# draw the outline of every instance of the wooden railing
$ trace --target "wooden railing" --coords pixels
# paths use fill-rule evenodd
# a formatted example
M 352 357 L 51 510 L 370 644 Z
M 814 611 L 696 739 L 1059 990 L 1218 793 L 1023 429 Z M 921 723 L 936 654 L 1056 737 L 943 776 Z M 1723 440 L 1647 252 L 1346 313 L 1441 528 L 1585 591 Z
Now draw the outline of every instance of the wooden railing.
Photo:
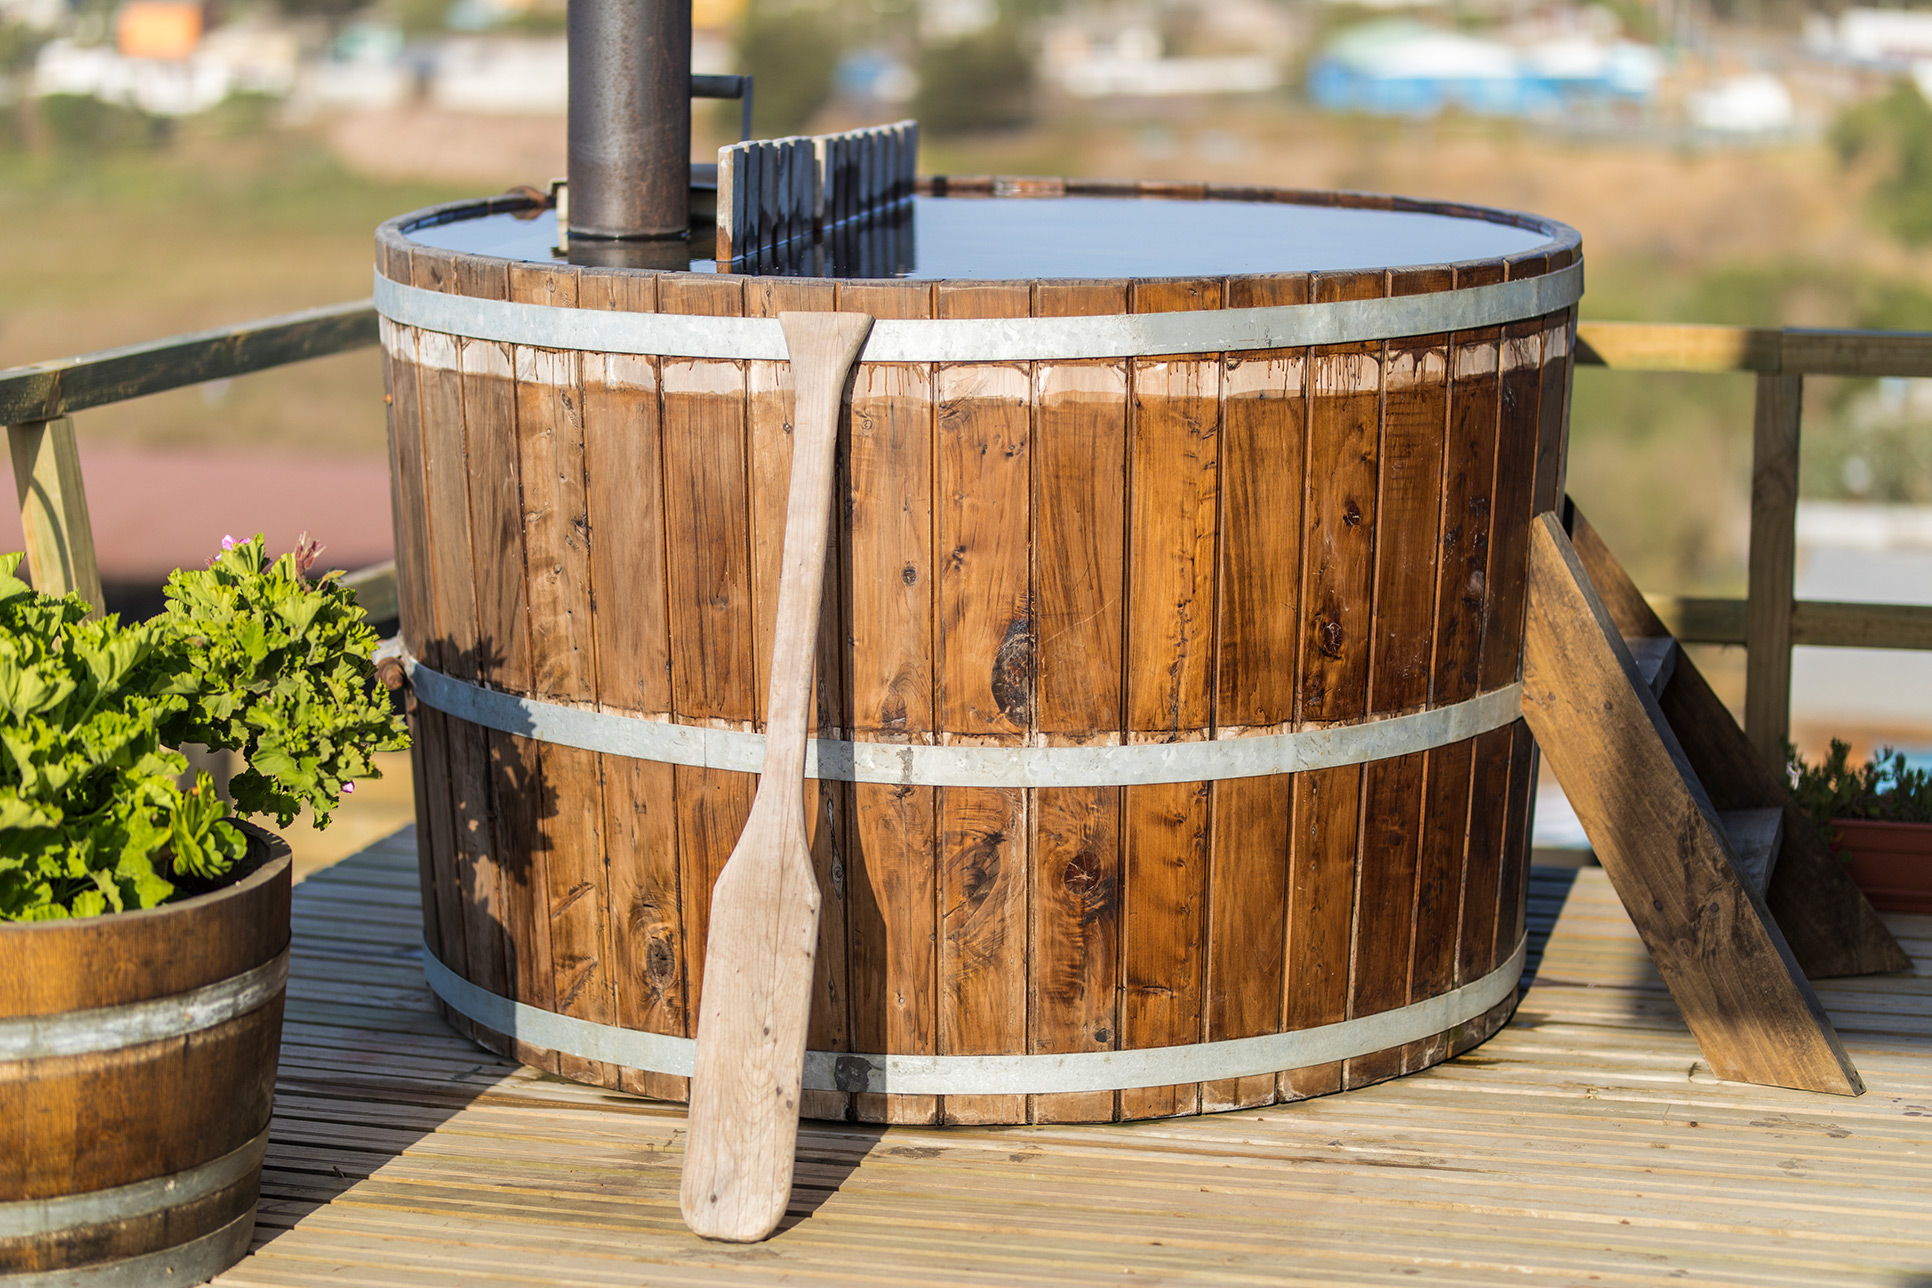
M 1932 649 L 1932 606 L 1794 600 L 1794 583 L 1802 396 L 1804 376 L 1932 377 L 1932 334 L 1795 328 L 1774 329 L 1675 324 L 1583 323 L 1578 330 L 1577 362 L 1622 370 L 1751 373 L 1756 377 L 1747 594 L 1745 599 L 1659 599 L 1658 612 L 1684 642 L 1744 645 L 1747 651 L 1744 723 L 1748 737 L 1763 755 L 1778 764 L 1789 732 L 1791 653 L 1793 645 Z
M 1802 387 L 1805 375 L 1932 377 L 1932 333 L 1587 322 L 1579 326 L 1577 362 L 1619 370 L 1752 374 L 1756 377 L 1748 598 L 1653 597 L 1660 614 L 1685 643 L 1744 645 L 1747 650 L 1745 725 L 1754 745 L 1775 761 L 1789 729 L 1791 647 L 1798 645 L 1932 650 L 1932 606 L 1794 600 L 1795 540 Z M 100 588 L 70 414 L 87 408 L 372 345 L 379 335 L 370 302 L 361 301 L 0 372 L 0 423 L 6 423 L 34 584 L 58 592 L 75 589 L 99 603 Z M 397 610 L 394 565 L 386 562 L 348 576 L 373 619 L 393 618 Z

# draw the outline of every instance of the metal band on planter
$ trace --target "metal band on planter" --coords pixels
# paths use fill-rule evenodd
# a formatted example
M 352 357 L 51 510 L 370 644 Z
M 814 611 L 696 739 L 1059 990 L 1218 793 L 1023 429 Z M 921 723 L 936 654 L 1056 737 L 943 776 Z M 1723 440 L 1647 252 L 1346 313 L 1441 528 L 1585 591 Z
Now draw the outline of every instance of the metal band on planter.
M 1545 316 L 1574 305 L 1583 292 L 1583 266 L 1581 262 L 1531 278 L 1426 294 L 1281 306 L 1056 318 L 879 320 L 859 359 L 867 363 L 1033 362 L 1278 349 L 1451 333 Z M 397 283 L 378 272 L 374 279 L 374 305 L 392 323 L 476 339 L 560 349 L 675 357 L 783 361 L 788 354 L 776 319 L 622 312 L 537 305 L 443 293 Z
M 284 987 L 288 970 L 288 949 L 252 970 L 191 991 L 128 1004 L 40 1016 L 0 1019 L 0 1061 L 47 1058 L 115 1050 L 206 1030 L 254 1010 L 272 1000 Z
M 1103 746 L 1013 747 L 922 745 L 817 739 L 808 746 L 806 776 L 813 779 L 924 786 L 1031 788 L 1140 785 L 1289 774 L 1356 764 L 1444 747 L 1510 724 L 1520 714 L 1521 684 L 1513 684 L 1459 703 L 1399 716 L 1271 734 L 1251 734 L 1203 741 Z M 660 763 L 755 773 L 763 763 L 764 736 L 754 732 L 711 728 L 563 705 L 490 689 L 443 674 L 404 654 L 414 694 L 422 704 L 474 724 L 540 741 Z
M 926 1095 L 1048 1094 L 1123 1090 L 1253 1076 L 1322 1065 L 1419 1041 L 1478 1018 L 1512 996 L 1521 978 L 1528 943 L 1524 938 L 1501 967 L 1459 988 L 1403 1007 L 1318 1027 L 1241 1039 L 1133 1049 L 1047 1054 L 938 1056 L 807 1051 L 802 1085 L 808 1090 Z M 485 1028 L 551 1051 L 645 1071 L 689 1077 L 695 1052 L 695 1039 L 638 1031 L 555 1013 L 502 997 L 461 978 L 424 947 L 425 976 L 432 991 L 453 1010 Z
M 152 1288 L 157 1284 L 202 1284 L 241 1260 L 252 1237 L 256 1211 L 251 1208 L 214 1231 L 176 1246 L 126 1259 L 43 1271 L 9 1274 L 0 1279 L 8 1288 Z
M 270 1131 L 266 1126 L 244 1145 L 210 1161 L 182 1171 L 122 1186 L 48 1198 L 0 1202 L 0 1239 L 20 1238 L 50 1233 L 75 1232 L 87 1226 L 129 1220 L 179 1208 L 216 1194 L 252 1176 L 261 1163 Z

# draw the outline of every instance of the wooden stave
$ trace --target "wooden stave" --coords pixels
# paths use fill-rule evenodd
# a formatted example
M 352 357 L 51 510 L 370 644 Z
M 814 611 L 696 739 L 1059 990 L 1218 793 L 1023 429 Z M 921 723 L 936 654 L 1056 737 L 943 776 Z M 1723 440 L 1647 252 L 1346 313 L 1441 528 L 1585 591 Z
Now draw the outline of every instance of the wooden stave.
M 948 316 L 998 315 L 1011 307 L 1000 303 L 999 283 L 972 283 L 968 284 L 884 282 L 807 283 L 768 279 L 722 279 L 706 275 L 624 273 L 619 270 L 574 270 L 545 268 L 546 274 L 574 274 L 580 291 L 588 285 L 603 291 L 601 307 L 626 306 L 607 285 L 597 286 L 598 279 L 615 277 L 655 283 L 658 299 L 649 305 L 667 312 L 742 313 L 758 315 L 776 311 L 770 302 L 788 294 L 799 296 L 800 305 L 826 307 L 828 294 L 843 307 L 862 308 L 879 316 L 933 316 L 943 298 L 950 307 Z M 1458 956 L 1461 969 L 1441 986 L 1445 988 L 1487 972 L 1508 951 L 1497 952 L 1498 925 L 1520 924 L 1521 894 L 1516 888 L 1525 883 L 1527 837 L 1522 825 L 1526 817 L 1530 764 L 1525 760 L 1529 744 L 1526 735 L 1507 729 L 1489 739 L 1503 758 L 1489 779 L 1472 778 L 1471 791 L 1485 784 L 1500 789 L 1492 794 L 1499 804 L 1495 826 L 1489 829 L 1490 845 L 1482 866 L 1494 874 L 1493 885 L 1480 889 L 1488 913 L 1471 916 L 1458 906 L 1453 924 L 1478 933 L 1481 938 Z M 1187 305 L 1219 307 L 1225 302 L 1237 307 L 1245 303 L 1293 302 L 1298 298 L 1339 298 L 1331 292 L 1380 294 L 1389 289 L 1387 274 L 1321 275 L 1279 274 L 1252 279 L 1228 279 L 1208 291 L 1182 283 L 1133 283 L 1133 293 L 1142 296 L 1146 307 L 1159 311 Z M 861 1107 L 843 1107 L 831 1093 L 814 1093 L 815 1097 L 823 1096 L 828 1103 L 806 1107 L 833 1118 L 856 1111 L 861 1117 L 876 1120 L 907 1121 L 959 1121 L 948 1117 L 943 1105 L 927 1103 L 934 1098 L 879 1097 L 869 1096 L 858 1098 L 869 1103 Z M 1448 1055 L 1458 1039 L 1451 1033 L 1424 1043 L 1412 1044 L 1411 1050 L 1391 1053 L 1381 1067 L 1360 1059 L 1350 1062 L 1352 1068 L 1346 1085 L 1360 1085 L 1431 1064 Z M 833 851 L 835 869 L 840 852 L 849 860 L 859 836 L 854 830 L 867 814 L 857 809 L 859 788 L 847 784 L 840 796 L 845 805 L 844 818 L 829 816 L 823 821 L 831 828 L 831 840 L 820 848 Z M 1268 1103 L 1273 1097 L 1288 1098 L 1340 1088 L 1343 1082 L 1339 1069 L 1327 1081 L 1285 1080 L 1271 1092 L 1250 1091 L 1232 1101 L 1217 1101 L 1208 1107 L 1227 1108 L 1242 1104 Z M 681 829 L 685 847 L 695 844 L 710 855 L 709 862 L 721 862 L 735 833 L 728 807 L 723 819 L 707 814 L 708 826 L 697 832 Z M 675 1078 L 612 1072 L 587 1079 L 609 1085 L 677 1097 L 681 1091 Z M 1564 246 L 1556 255 L 1531 257 L 1518 263 L 1495 262 L 1491 279 L 1526 276 L 1564 266 L 1574 257 L 1574 251 Z M 702 865 L 694 870 L 688 858 L 679 860 L 679 888 L 674 898 L 683 907 L 687 925 L 702 922 L 702 900 L 694 897 L 694 887 L 702 878 Z M 1171 1102 L 1165 1105 L 1114 1107 L 1116 1116 L 1157 1116 L 1173 1112 L 1196 1112 L 1202 1105 L 1198 1089 L 1194 1089 L 1192 1103 Z M 885 1044 L 890 1050 L 934 1050 L 937 1021 L 935 1003 L 925 1007 L 931 1017 L 911 1035 L 911 1046 L 902 1041 Z M 724 775 L 717 771 L 701 771 L 729 786 L 731 796 L 743 798 L 735 807 L 741 810 L 748 801 L 753 775 Z M 821 708 L 821 718 L 830 717 L 834 731 L 841 713 L 838 697 L 844 697 L 844 711 L 857 711 L 850 705 L 856 696 L 850 690 L 853 676 L 842 677 L 848 692 L 829 696 Z M 1054 1107 L 1034 1102 L 1058 1099 L 1054 1097 L 1028 1097 L 1023 1120 L 1044 1121 L 1054 1120 Z M 1040 314 L 1043 300 L 1050 300 L 1059 283 L 1031 283 L 1027 289 L 1033 313 Z M 856 949 L 830 935 L 822 945 L 821 959 L 836 958 Z M 926 720 L 927 729 L 916 733 L 927 740 L 977 736 L 966 730 L 929 731 L 936 722 Z M 413 260 L 454 258 L 460 264 L 474 258 L 414 246 Z M 925 828 L 937 826 L 937 806 L 917 796 L 918 814 Z M 1546 320 L 1539 320 L 1537 334 L 1562 326 L 1573 326 L 1574 309 Z M 853 719 L 856 730 L 848 728 L 840 734 L 864 739 L 880 737 L 878 729 L 868 730 L 862 712 Z M 752 728 L 756 725 L 741 711 L 709 716 L 733 727 Z M 978 1117 L 984 1107 L 972 1107 L 967 1118 L 978 1121 L 1019 1121 L 1023 1118 L 1008 1106 L 1000 1117 Z M 557 1057 L 552 1053 L 518 1049 L 521 1057 L 554 1069 Z M 828 1034 L 815 1030 L 813 1046 L 825 1049 L 849 1049 L 838 1044 L 838 1033 Z M 1548 424 L 1538 423 L 1536 429 L 1545 439 L 1554 433 L 1560 444 L 1564 419 L 1552 417 Z M 918 967 L 916 974 L 927 979 L 923 986 L 929 995 L 938 993 L 937 968 Z M 395 245 L 409 255 L 411 250 L 393 230 L 404 221 L 394 221 L 384 229 L 385 245 Z M 671 979 L 681 973 L 688 984 L 695 983 L 688 952 L 682 952 Z M 827 906 L 845 911 L 836 878 L 828 883 Z M 844 573 L 841 582 L 850 581 L 852 552 L 848 545 L 841 545 L 838 553 Z M 659 1031 L 684 1034 L 688 1021 L 684 1015 L 673 1016 Z M 449 279 L 453 274 L 426 273 L 413 269 L 399 281 L 414 278 L 420 286 L 426 277 Z M 1481 265 L 1473 275 L 1469 266 L 1459 266 L 1455 274 L 1459 286 L 1480 273 Z M 654 707 L 636 708 L 647 714 L 666 715 L 673 704 L 667 701 Z M 855 1016 L 847 1017 L 846 1038 L 864 1030 Z M 935 944 L 939 938 L 938 922 L 928 916 L 926 934 Z M 928 366 L 921 381 L 930 392 L 938 371 Z M 855 987 L 863 985 L 865 974 L 848 966 L 848 977 Z M 1514 645 L 1515 652 L 1520 653 L 1520 611 L 1518 607 Z M 932 647 L 929 641 L 926 647 L 928 673 L 926 683 L 931 686 Z M 1509 861 L 1501 851 L 1506 845 L 1523 852 Z M 1089 1108 L 1067 1121 L 1102 1116 Z M 606 925 L 622 924 L 623 920 L 613 908 Z M 942 794 L 949 789 L 911 789 L 912 793 Z M 857 1042 L 859 1049 L 881 1049 L 881 1043 Z M 1560 382 L 1567 396 L 1567 354 Z M 507 1050 L 500 1035 L 495 1042 L 484 1041 L 496 1049 Z M 1379 352 L 1385 354 L 1391 344 L 1399 345 L 1406 342 L 1377 343 Z M 477 1027 L 458 1018 L 459 1027 L 472 1032 Z M 686 1004 L 694 1006 L 694 989 L 687 989 Z M 740 454 L 740 472 L 751 470 Z M 899 795 L 897 809 L 904 811 L 905 796 Z M 668 901 L 660 897 L 651 905 L 660 908 Z M 1029 800 L 1028 816 L 1037 808 L 1037 802 Z M 664 384 L 659 384 L 661 399 L 668 399 Z M 1528 514 L 1524 514 L 1518 522 L 1526 529 Z M 1498 657 L 1509 652 L 1510 648 L 1497 648 Z M 874 789 L 901 794 L 905 789 Z M 1199 195 L 1191 192 L 1169 194 L 1164 192 L 1158 195 Z M 1117 1035 L 1121 1029 L 1117 1019 L 1112 1030 Z M 1157 1040 L 1137 1045 L 1163 1045 Z M 762 683 L 762 675 L 755 675 L 754 683 Z M 688 942 L 695 942 L 696 936 L 685 936 Z M 1426 203 L 1410 204 L 1435 209 Z M 890 841 L 892 829 L 883 834 Z M 600 693 L 596 696 L 608 701 L 608 696 Z M 460 721 L 450 720 L 450 725 L 461 725 Z M 1539 443 L 1536 454 L 1544 455 Z M 1359 796 L 1359 787 L 1349 794 Z M 1458 904 L 1464 901 L 1458 889 Z M 1539 395 L 1544 381 L 1538 380 Z M 1574 233 L 1568 235 L 1573 247 Z M 624 1009 L 621 997 L 617 1007 Z M 738 387 L 749 392 L 749 385 Z M 679 769 L 678 775 L 691 772 Z M 1037 397 L 1034 414 L 1037 419 Z M 826 658 L 832 660 L 834 650 Z
M 188 1173 L 260 1141 L 269 1123 L 285 993 L 278 987 L 269 1000 L 240 1015 L 188 1034 L 104 1052 L 0 1062 L 0 1156 L 30 1164 L 0 1173 L 0 1204 L 88 1194 Z M 232 886 L 154 909 L 101 918 L 0 927 L 0 986 L 25 984 L 38 995 L 0 997 L 0 1019 L 152 1000 L 215 984 L 274 961 L 288 946 L 292 862 L 280 837 L 242 822 L 257 869 Z M 246 1223 L 257 1201 L 259 1158 L 241 1176 L 201 1196 L 130 1217 L 92 1221 L 44 1233 L 0 1238 L 0 1274 L 73 1271 L 79 1281 L 146 1257 L 186 1256 L 184 1264 L 225 1266 L 247 1249 Z M 123 989 L 114 970 L 79 972 L 66 968 L 74 960 L 103 961 L 116 922 L 129 932 L 134 946 L 116 963 L 123 968 L 139 956 L 152 965 L 127 970 Z M 76 1004 L 50 1009 L 47 985 L 66 981 Z

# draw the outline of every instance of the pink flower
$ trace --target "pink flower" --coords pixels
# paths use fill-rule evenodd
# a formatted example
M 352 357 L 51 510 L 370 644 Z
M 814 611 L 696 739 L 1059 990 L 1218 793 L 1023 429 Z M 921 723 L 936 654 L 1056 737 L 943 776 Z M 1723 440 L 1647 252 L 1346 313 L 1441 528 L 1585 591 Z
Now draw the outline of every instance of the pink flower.
M 356 785 L 352 782 L 345 782 L 342 786 L 342 792 L 344 795 L 353 794 Z
M 235 537 L 231 534 L 224 536 L 221 544 L 224 551 L 233 550 L 238 543 Z

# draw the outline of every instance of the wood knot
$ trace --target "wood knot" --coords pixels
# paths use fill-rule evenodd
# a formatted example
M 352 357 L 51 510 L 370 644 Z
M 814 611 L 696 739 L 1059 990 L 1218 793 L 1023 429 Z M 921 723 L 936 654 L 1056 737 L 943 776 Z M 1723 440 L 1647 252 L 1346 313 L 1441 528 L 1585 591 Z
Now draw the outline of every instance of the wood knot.
M 1317 649 L 1323 656 L 1333 659 L 1341 658 L 1346 636 L 1345 628 L 1339 621 L 1332 618 L 1324 618 L 1317 621 Z
M 1346 503 L 1343 515 L 1344 523 L 1350 527 L 1359 527 L 1362 522 L 1362 514 L 1357 501 L 1351 500 Z

